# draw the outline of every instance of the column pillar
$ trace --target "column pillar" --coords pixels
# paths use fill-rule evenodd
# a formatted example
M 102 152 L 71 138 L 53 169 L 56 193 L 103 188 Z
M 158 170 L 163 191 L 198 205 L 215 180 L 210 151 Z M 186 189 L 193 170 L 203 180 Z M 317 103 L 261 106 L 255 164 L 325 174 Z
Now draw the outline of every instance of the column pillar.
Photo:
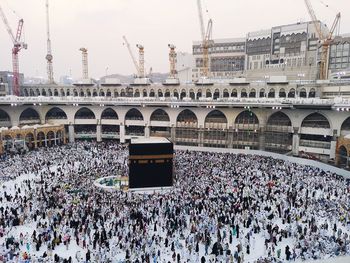
M 335 159 L 336 155 L 337 138 L 337 130 L 333 130 L 333 134 L 331 142 L 330 154 L 329 158 L 331 159 Z
M 200 125 L 198 129 L 198 145 L 199 147 L 203 147 L 204 143 L 203 145 L 204 139 L 204 130 L 202 125 Z
M 232 149 L 233 147 L 233 131 L 234 133 L 233 127 L 229 127 L 228 131 L 227 129 L 228 137 L 227 135 L 228 141 L 227 143 L 228 147 L 228 148 Z
M 299 131 L 299 127 L 293 127 L 293 131 L 292 146 L 292 150 L 293 156 L 298 156 L 299 154 L 299 150 L 300 134 L 298 133 Z
M 260 127 L 259 136 L 259 150 L 264 151 L 265 149 L 265 127 Z
M 173 124 L 171 127 L 171 141 L 175 144 L 177 143 L 175 142 L 176 140 L 176 126 L 175 128 Z
M 101 142 L 102 141 L 101 126 L 99 123 L 96 127 L 96 138 L 97 142 Z
M 150 136 L 150 126 L 147 125 L 149 124 L 146 124 L 145 129 L 145 138 L 149 138 Z
M 75 136 L 74 125 L 72 124 L 70 124 L 68 128 L 69 134 L 69 141 L 70 143 L 74 143 L 75 141 Z
M 54 132 L 54 144 L 56 147 L 57 143 L 57 138 L 58 140 L 57 136 L 57 132 Z
M 125 126 L 122 122 L 120 125 L 120 141 L 121 143 L 125 143 Z

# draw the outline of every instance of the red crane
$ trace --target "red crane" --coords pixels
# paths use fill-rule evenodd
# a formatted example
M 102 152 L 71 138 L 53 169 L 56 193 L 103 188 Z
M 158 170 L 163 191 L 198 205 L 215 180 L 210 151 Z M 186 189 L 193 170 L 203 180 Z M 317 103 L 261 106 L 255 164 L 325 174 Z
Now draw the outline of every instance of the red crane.
M 14 35 L 6 17 L 0 5 L 0 13 L 1 17 L 12 40 L 13 44 L 12 52 L 13 74 L 13 95 L 19 96 L 20 94 L 19 81 L 19 63 L 18 54 L 19 52 L 22 48 L 27 49 L 27 44 L 22 41 L 21 40 L 22 33 L 23 27 L 23 23 L 24 23 L 23 19 L 20 19 L 18 23 L 17 32 L 16 30 L 16 35 Z

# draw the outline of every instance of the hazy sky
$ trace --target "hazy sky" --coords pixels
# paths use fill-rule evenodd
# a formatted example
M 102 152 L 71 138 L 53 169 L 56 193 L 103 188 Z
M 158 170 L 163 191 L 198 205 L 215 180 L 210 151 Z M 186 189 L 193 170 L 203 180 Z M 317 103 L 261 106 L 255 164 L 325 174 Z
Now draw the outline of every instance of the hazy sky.
M 178 51 L 191 52 L 192 40 L 200 39 L 200 31 L 196 0 L 50 0 L 50 20 L 54 73 L 56 81 L 62 75 L 71 73 L 74 78 L 81 78 L 81 58 L 80 47 L 86 47 L 89 51 L 89 76 L 97 78 L 104 76 L 108 66 L 108 74 L 117 73 L 130 74 L 135 72 L 133 64 L 126 48 L 123 44 L 122 35 L 126 35 L 136 55 L 137 55 L 136 43 L 142 43 L 145 47 L 146 68 L 153 67 L 153 72 L 168 72 L 168 42 L 176 45 Z M 303 0 L 203 0 L 203 11 L 209 10 L 205 14 L 205 21 L 210 16 L 213 20 L 213 38 L 244 37 L 247 32 L 270 28 L 274 26 L 309 20 L 309 16 Z M 6 14 L 13 31 L 17 30 L 17 21 L 21 16 L 24 20 L 25 39 L 28 44 L 28 49 L 21 52 L 20 57 L 20 71 L 24 72 L 26 76 L 46 76 L 46 31 L 45 0 L 0 0 L 0 4 Z M 343 12 L 340 33 L 350 33 L 350 0 L 311 0 L 318 18 L 329 25 L 333 22 L 337 11 Z M 0 24 L 0 70 L 12 70 L 11 52 L 12 44 L 1 20 Z M 324 4 L 329 4 L 328 9 Z

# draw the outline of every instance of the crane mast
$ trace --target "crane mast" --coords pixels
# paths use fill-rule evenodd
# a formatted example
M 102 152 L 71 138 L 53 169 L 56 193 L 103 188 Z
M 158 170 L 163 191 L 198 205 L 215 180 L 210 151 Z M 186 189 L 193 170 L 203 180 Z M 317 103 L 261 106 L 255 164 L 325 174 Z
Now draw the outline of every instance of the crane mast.
M 317 33 L 321 44 L 321 55 L 319 64 L 320 66 L 320 74 L 319 78 L 322 80 L 328 79 L 328 75 L 329 55 L 329 48 L 333 40 L 333 34 L 340 20 L 341 14 L 339 13 L 337 14 L 335 19 L 329 32 L 328 35 L 324 34 L 321 28 L 321 24 L 318 20 L 316 16 L 313 8 L 311 4 L 310 0 L 304 0 L 308 11 Z
M 14 35 L 12 30 L 4 13 L 0 5 L 0 15 L 3 21 L 7 31 L 13 43 L 12 53 L 13 75 L 13 92 L 12 90 L 13 95 L 19 96 L 20 94 L 19 79 L 19 60 L 18 55 L 20 51 L 22 48 L 27 49 L 27 44 L 23 42 L 21 42 L 21 38 L 23 29 L 24 20 L 22 19 L 19 20 L 17 28 L 16 35 Z
M 87 51 L 88 51 L 87 49 L 82 47 L 82 48 L 78 49 L 82 52 L 82 70 L 83 74 L 82 76 L 84 80 L 88 79 L 88 55 Z
M 202 41 L 201 48 L 202 46 L 203 59 L 202 57 L 203 63 L 202 75 L 205 79 L 206 78 L 210 77 L 210 67 L 209 62 L 210 64 L 209 53 L 209 48 L 211 44 L 212 30 L 212 21 L 210 18 L 207 25 L 207 29 L 205 30 L 203 15 L 202 10 L 201 0 L 197 0 L 198 11 L 199 17 L 200 27 L 201 31 Z
M 50 84 L 54 84 L 53 69 L 53 57 L 51 47 L 50 31 L 49 24 L 49 0 L 46 0 L 46 17 L 47 35 L 47 53 L 46 57 L 47 63 L 47 67 L 48 83 Z

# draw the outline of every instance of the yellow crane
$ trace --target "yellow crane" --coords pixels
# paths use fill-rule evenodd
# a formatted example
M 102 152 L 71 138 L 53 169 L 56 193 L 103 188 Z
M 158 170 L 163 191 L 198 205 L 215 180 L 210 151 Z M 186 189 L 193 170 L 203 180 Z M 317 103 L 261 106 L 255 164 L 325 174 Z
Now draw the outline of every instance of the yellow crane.
M 337 14 L 328 34 L 325 34 L 321 27 L 321 24 L 317 18 L 314 11 L 312 6 L 310 0 L 304 0 L 306 5 L 312 21 L 315 27 L 320 41 L 321 47 L 320 68 L 320 74 L 319 79 L 324 80 L 328 79 L 328 75 L 329 55 L 329 48 L 333 40 L 333 35 L 336 28 L 339 22 L 341 17 L 340 13 Z
M 198 13 L 199 17 L 201 32 L 202 42 L 201 49 L 202 47 L 203 57 L 203 62 L 202 66 L 203 70 L 202 77 L 206 78 L 210 77 L 210 67 L 209 62 L 210 64 L 209 57 L 209 49 L 212 43 L 212 23 L 213 25 L 212 19 L 209 19 L 207 26 L 206 31 L 205 31 L 203 15 L 202 10 L 201 0 L 197 0 Z

